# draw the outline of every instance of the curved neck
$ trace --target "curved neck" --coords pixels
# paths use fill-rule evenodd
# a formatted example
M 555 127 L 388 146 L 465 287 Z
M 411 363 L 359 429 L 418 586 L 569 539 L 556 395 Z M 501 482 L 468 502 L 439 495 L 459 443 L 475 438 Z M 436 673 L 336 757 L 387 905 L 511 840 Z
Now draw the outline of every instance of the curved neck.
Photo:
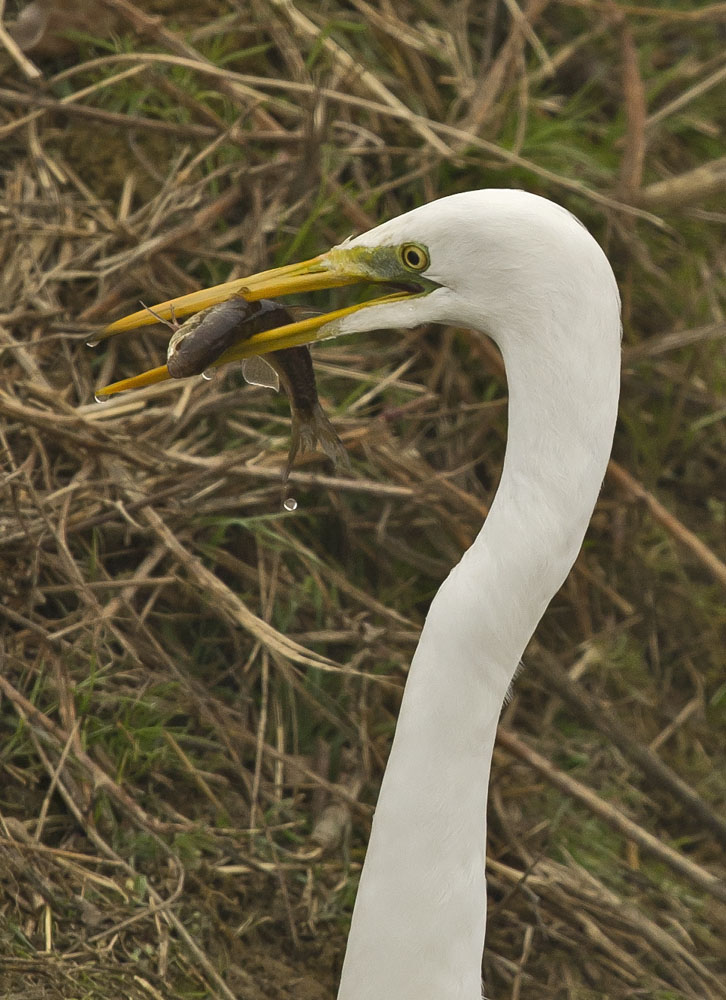
M 509 434 L 501 483 L 484 528 L 434 598 L 409 674 L 396 732 L 379 798 L 355 907 L 338 998 L 348 1000 L 481 1000 L 481 962 L 486 918 L 485 831 L 489 772 L 499 712 L 525 647 L 547 605 L 574 563 L 595 502 L 609 456 L 617 408 L 619 369 L 619 319 L 610 315 L 604 320 L 591 316 L 590 363 L 583 371 L 580 341 L 579 365 L 568 359 L 565 323 L 540 338 L 510 330 L 502 349 L 509 382 Z

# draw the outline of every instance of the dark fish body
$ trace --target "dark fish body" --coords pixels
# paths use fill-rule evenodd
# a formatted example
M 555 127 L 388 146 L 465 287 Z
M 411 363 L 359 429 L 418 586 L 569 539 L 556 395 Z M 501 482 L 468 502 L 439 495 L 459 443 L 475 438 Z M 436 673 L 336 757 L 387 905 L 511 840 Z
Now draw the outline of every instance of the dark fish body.
M 167 368 L 172 378 L 182 378 L 200 374 L 218 359 L 227 349 L 259 332 L 292 323 L 293 319 L 285 308 L 270 300 L 248 301 L 241 297 L 234 297 L 195 314 L 175 331 L 169 343 L 167 353 Z
M 290 401 L 292 420 L 291 442 L 287 467 L 288 473 L 298 450 L 313 450 L 317 443 L 335 466 L 349 467 L 348 455 L 334 428 L 319 403 L 311 355 L 307 346 L 279 349 L 264 356 L 277 372 Z
M 275 301 L 263 299 L 251 303 L 239 295 L 197 313 L 176 329 L 168 344 L 167 367 L 172 378 L 183 378 L 202 373 L 213 364 L 231 347 L 262 331 L 290 324 L 295 322 L 289 311 Z M 288 472 L 298 450 L 311 450 L 318 444 L 335 465 L 348 465 L 347 454 L 332 425 L 319 404 L 311 356 L 307 346 L 296 346 L 266 353 L 264 358 L 277 374 L 289 398 L 292 418 L 291 444 L 287 468 Z
M 266 360 L 275 368 L 286 391 L 299 413 L 311 414 L 318 403 L 318 397 L 311 355 L 307 346 L 300 346 L 280 349 L 265 356 Z

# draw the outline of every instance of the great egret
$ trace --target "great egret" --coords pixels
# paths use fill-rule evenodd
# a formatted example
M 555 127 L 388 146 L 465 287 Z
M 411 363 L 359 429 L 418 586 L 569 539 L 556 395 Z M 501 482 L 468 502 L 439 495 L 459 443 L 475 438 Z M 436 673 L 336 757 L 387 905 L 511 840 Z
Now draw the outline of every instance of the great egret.
M 338 1000 L 478 1000 L 481 996 L 481 962 L 486 922 L 485 829 L 489 773 L 499 713 L 526 645 L 552 596 L 563 582 L 576 558 L 603 479 L 612 443 L 619 394 L 620 302 L 614 275 L 600 246 L 568 211 L 545 199 L 520 191 L 495 189 L 456 194 L 417 208 L 304 263 L 280 268 L 155 306 L 157 314 L 184 316 L 239 292 L 250 300 L 309 289 L 363 282 L 393 285 L 397 293 L 262 333 L 228 350 L 219 363 L 274 349 L 359 331 L 434 322 L 483 330 L 497 343 L 504 359 L 509 387 L 509 431 L 501 482 L 484 527 L 443 584 L 432 603 L 408 677 L 395 736 L 380 793 L 354 911 Z M 107 388 L 107 393 L 168 377 L 163 368 Z M 154 320 L 143 311 L 110 326 L 102 337 Z

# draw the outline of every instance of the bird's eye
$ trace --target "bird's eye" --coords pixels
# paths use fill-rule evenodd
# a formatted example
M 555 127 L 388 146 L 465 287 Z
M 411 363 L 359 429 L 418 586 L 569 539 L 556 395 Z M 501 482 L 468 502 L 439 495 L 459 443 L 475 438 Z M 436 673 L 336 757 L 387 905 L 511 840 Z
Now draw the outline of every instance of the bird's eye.
M 423 271 L 428 267 L 430 262 L 428 254 L 425 248 L 418 244 L 412 243 L 407 243 L 400 247 L 400 258 L 405 267 L 411 270 L 418 271 Z

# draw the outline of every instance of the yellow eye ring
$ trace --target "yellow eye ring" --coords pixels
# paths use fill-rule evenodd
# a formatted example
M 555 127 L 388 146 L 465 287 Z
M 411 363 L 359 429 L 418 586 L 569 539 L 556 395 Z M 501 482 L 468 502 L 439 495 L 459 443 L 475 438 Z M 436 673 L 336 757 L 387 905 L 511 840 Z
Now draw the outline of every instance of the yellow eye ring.
M 429 256 L 427 250 L 419 244 L 413 243 L 406 243 L 401 246 L 399 252 L 401 261 L 407 269 L 419 272 L 424 270 L 429 266 L 430 262 Z

